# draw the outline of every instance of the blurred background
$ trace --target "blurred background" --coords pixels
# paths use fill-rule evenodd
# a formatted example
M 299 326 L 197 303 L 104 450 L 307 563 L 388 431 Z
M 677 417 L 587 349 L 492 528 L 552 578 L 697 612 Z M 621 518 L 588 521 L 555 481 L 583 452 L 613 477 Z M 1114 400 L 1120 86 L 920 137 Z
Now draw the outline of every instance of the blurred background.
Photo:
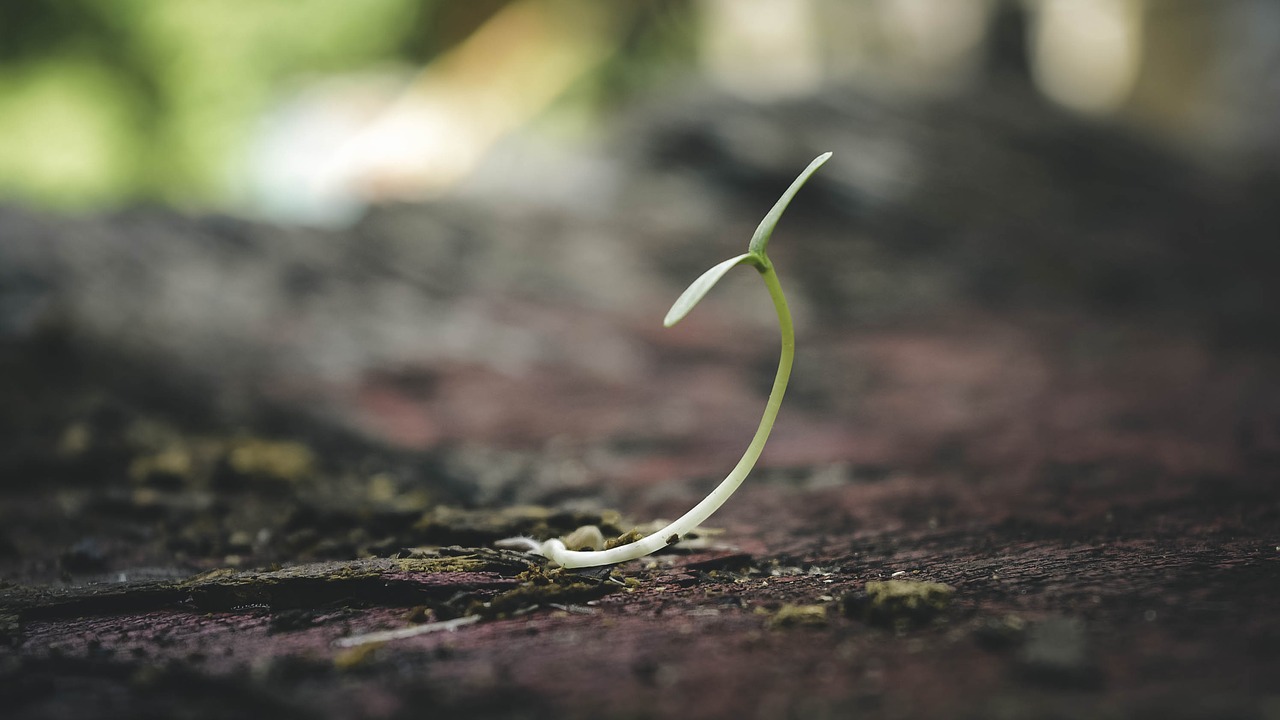
M 760 466 L 712 521 L 736 557 L 787 583 L 757 592 L 787 604 L 890 573 L 954 583 L 963 622 L 912 635 L 874 631 L 903 654 L 878 656 L 842 618 L 827 632 L 766 632 L 744 595 L 699 584 L 740 560 L 655 581 L 654 629 L 592 644 L 584 634 L 480 634 L 494 651 L 445 644 L 404 665 L 390 647 L 333 663 L 292 640 L 313 623 L 354 628 L 347 613 L 244 622 L 200 616 L 249 637 L 232 658 L 208 635 L 145 616 L 99 634 L 68 622 L 75 644 L 41 644 L 0 596 L 0 705 L 46 696 L 51 716 L 217 716 L 218 697 L 284 713 L 280 692 L 329 714 L 387 714 L 398 695 L 408 716 L 447 697 L 461 666 L 479 693 L 539 714 L 535 700 L 609 671 L 607 708 L 637 696 L 613 689 L 631 682 L 683 712 L 752 684 L 807 702 L 836 687 L 855 715 L 911 716 L 882 687 L 960 715 L 948 692 L 983 693 L 1003 661 L 1022 679 L 1004 612 L 1061 613 L 1070 636 L 1044 635 L 1053 697 L 1072 702 L 1093 692 L 1158 698 L 1156 705 L 1063 705 L 1024 716 L 1277 717 L 1274 545 L 1280 510 L 1280 1 L 1239 0 L 9 0 L 0 8 L 0 586 L 182 578 L 209 569 L 431 554 L 437 546 L 480 547 L 516 534 L 553 537 L 590 522 L 612 535 L 692 508 L 738 459 L 757 425 L 778 360 L 776 317 L 755 273 L 735 270 L 675 329 L 660 326 L 670 302 L 707 267 L 742 252 L 761 217 L 815 155 L 835 152 L 793 201 L 768 247 L 797 320 L 797 365 Z M 724 616 L 701 628 L 752 627 L 740 640 L 697 646 L 669 591 Z M 120 698 L 167 696 L 180 711 L 130 711 Z M 325 698 L 367 681 L 386 689 L 329 706 Z M 36 656 L 51 661 L 27 675 L 2 653 Z M 257 595 L 235 587 L 236 609 L 258 614 Z M 524 641 L 554 654 L 513 664 Z M 1002 696 L 973 717 L 1018 713 Z M 127 645 L 155 630 L 157 653 Z M 190 682 L 242 666 L 227 683 Z
M 187 502 L 177 490 L 244 491 L 218 482 L 247 473 L 333 480 L 289 487 L 291 506 L 400 502 L 429 487 L 437 500 L 468 504 L 627 507 L 640 516 L 681 513 L 706 487 L 671 477 L 713 479 L 735 460 L 754 427 L 776 363 L 772 309 L 750 273 L 732 276 L 673 331 L 658 323 L 669 304 L 703 269 L 738 252 L 781 191 L 821 151 L 836 154 L 793 203 L 770 246 L 796 314 L 801 352 L 790 396 L 763 467 L 823 489 L 903 477 L 938 479 L 944 497 L 931 512 L 942 523 L 1091 478 L 1101 462 L 1119 487 L 1181 488 L 1177 481 L 1273 466 L 1280 451 L 1280 393 L 1271 381 L 1280 329 L 1280 5 L 1270 0 L 372 0 L 49 0 L 7 5 L 0 28 L 0 371 L 0 476 L 53 478 L 131 493 L 124 502 Z M 868 522 L 921 522 L 902 495 L 852 510 Z M 258 528 L 215 516 L 201 553 Z M 411 455 L 373 461 L 370 448 Z
M 630 0 L 608 3 L 556 0 L 374 0 L 357 4 L 328 0 L 216 3 L 205 0 L 129 0 L 106 5 L 90 0 L 50 0 L 7 7 L 0 37 L 0 196 L 32 206 L 80 210 L 148 203 L 317 223 L 349 223 L 366 203 L 440 196 L 470 185 L 573 197 L 579 185 L 598 183 L 612 154 L 609 121 L 639 103 L 697 89 L 763 103 L 815 96 L 838 87 L 889 96 L 935 97 L 960 95 L 1023 63 L 1036 92 L 1048 101 L 1098 123 L 1114 123 L 1218 167 L 1274 160 L 1280 152 L 1280 9 L 1266 0 L 859 0 Z

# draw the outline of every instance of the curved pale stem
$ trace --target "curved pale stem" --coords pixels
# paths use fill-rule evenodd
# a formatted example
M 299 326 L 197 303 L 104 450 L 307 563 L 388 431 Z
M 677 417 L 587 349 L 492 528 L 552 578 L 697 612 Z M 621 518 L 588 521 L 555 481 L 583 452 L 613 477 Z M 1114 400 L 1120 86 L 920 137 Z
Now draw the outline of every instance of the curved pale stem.
M 540 553 L 560 565 L 569 568 L 598 566 L 638 559 L 676 542 L 705 521 L 726 501 L 743 482 L 758 460 L 772 429 L 788 384 L 794 357 L 794 329 L 788 305 L 771 262 L 760 253 L 758 268 L 763 277 L 777 312 L 781 333 L 781 354 L 775 379 L 759 426 L 745 453 L 728 475 L 711 493 L 683 516 L 656 532 L 637 541 L 602 551 L 569 551 L 559 539 L 553 539 L 542 543 Z

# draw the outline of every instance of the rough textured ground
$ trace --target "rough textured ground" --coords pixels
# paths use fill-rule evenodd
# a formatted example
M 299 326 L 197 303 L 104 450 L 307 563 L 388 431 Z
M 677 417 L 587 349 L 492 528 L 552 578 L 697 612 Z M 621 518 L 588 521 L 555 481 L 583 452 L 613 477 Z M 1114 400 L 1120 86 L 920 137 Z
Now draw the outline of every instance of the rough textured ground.
M 379 209 L 350 232 L 318 232 L 147 210 L 78 219 L 0 211 L 0 701 L 7 717 L 412 717 L 579 718 L 1280 717 L 1280 383 L 1277 379 L 1276 216 L 1266 172 L 1211 176 L 1112 129 L 1097 128 L 1004 95 L 935 107 L 891 108 L 853 97 L 759 110 L 713 103 L 639 117 L 616 174 L 626 191 L 571 212 L 512 201 Z M 648 559 L 605 570 L 565 573 L 491 545 L 509 534 L 550 537 L 593 522 L 612 534 L 689 508 L 735 460 L 756 422 L 776 354 L 762 290 L 744 273 L 674 331 L 656 329 L 664 307 L 702 267 L 737 251 L 774 194 L 813 155 L 828 148 L 838 159 L 797 201 L 771 247 L 797 311 L 800 355 L 791 392 L 761 466 L 702 536 Z M 455 629 L 347 647 L 342 638 L 469 618 Z

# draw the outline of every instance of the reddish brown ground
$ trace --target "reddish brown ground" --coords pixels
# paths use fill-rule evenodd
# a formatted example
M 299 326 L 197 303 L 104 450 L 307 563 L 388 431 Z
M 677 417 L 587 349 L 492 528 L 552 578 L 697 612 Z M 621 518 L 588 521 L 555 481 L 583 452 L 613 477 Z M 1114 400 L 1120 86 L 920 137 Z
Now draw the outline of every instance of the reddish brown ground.
M 532 595 L 474 626 L 352 650 L 333 646 L 340 637 L 457 615 L 518 586 L 524 562 L 510 557 L 478 571 L 367 569 L 356 563 L 294 567 L 294 577 L 249 578 L 241 590 L 172 589 L 180 567 L 137 582 L 138 567 L 165 565 L 165 551 L 97 529 L 85 562 L 105 585 L 76 580 L 76 554 L 62 554 L 68 591 L 5 591 L 6 646 L 0 653 L 4 703 L 22 717 L 144 716 L 229 717 L 272 713 L 310 717 L 476 716 L 481 717 L 1274 717 L 1280 710 L 1280 501 L 1274 370 L 1265 355 L 1211 350 L 1183 338 L 1151 337 L 1077 355 L 1027 325 L 977 323 L 954 331 L 872 332 L 844 341 L 819 342 L 797 383 L 800 402 L 787 409 L 763 466 L 715 520 L 713 547 L 623 565 L 614 580 L 579 595 Z M 678 512 L 708 488 L 748 430 L 753 394 L 703 368 L 678 372 L 670 383 L 727 426 L 652 440 L 650 449 L 587 450 L 627 434 L 664 404 L 623 388 L 634 415 L 547 396 L 539 382 L 509 384 L 502 390 L 514 409 L 497 428 L 463 427 L 461 435 L 497 438 L 527 424 L 532 435 L 549 403 L 545 432 L 569 434 L 581 443 L 545 451 L 540 461 L 590 469 L 572 482 L 572 496 L 588 497 L 598 482 L 637 518 Z M 510 527 L 512 520 L 419 519 L 432 510 L 396 508 L 394 497 L 368 501 L 349 525 L 384 525 L 378 550 L 325 549 L 312 538 L 294 560 L 279 546 L 229 560 L 244 566 L 362 552 L 395 556 L 401 547 L 430 545 L 431 533 L 489 539 Z M 956 590 L 948 607 L 934 617 L 867 620 L 864 583 L 893 576 L 946 583 Z M 139 502 L 136 488 L 122 508 L 97 508 L 61 522 L 153 528 L 169 507 L 160 502 L 144 520 L 107 520 Z M 440 393 L 466 408 L 493 388 L 462 373 L 442 375 Z M 789 605 L 820 605 L 826 616 L 787 625 L 778 612 Z M 319 535 L 349 533 L 347 524 L 295 517 L 285 527 L 314 524 Z M 34 546 L 37 528 L 11 520 L 10 543 Z M 49 511 L 39 492 L 13 498 L 33 512 Z M 39 577 L 39 564 L 24 554 L 7 566 Z M 225 564 L 191 549 L 184 567 Z M 454 405 L 427 406 L 446 417 Z M 669 483 L 672 474 L 704 479 Z
M 673 150 L 633 149 L 634 156 L 678 158 L 674 168 L 643 169 L 616 209 L 577 217 L 490 204 L 380 210 L 348 233 L 322 233 L 147 211 L 73 220 L 0 210 L 0 716 L 7 718 L 972 718 L 1280 718 L 1280 337 L 1275 189 L 1205 177 L 1113 132 L 1054 112 L 1041 102 L 967 101 L 895 115 L 838 99 L 758 110 L 735 105 L 658 127 Z M 794 204 L 770 249 L 797 311 L 799 355 L 792 387 L 760 467 L 710 524 L 723 531 L 609 572 L 548 573 L 536 560 L 490 549 L 509 534 L 557 535 L 594 521 L 612 532 L 687 510 L 730 468 L 755 427 L 777 356 L 763 294 L 750 276 L 733 277 L 674 331 L 657 327 L 665 305 L 703 268 L 735 253 L 796 168 L 739 143 L 730 122 L 751 113 L 789 143 L 810 138 L 838 156 Z M 944 583 L 954 589 L 945 608 L 919 612 L 877 606 L 867 583 L 893 578 Z M 340 638 L 474 615 L 483 619 L 454 631 L 343 649 Z M 895 184 L 877 183 L 875 158 L 897 158 Z

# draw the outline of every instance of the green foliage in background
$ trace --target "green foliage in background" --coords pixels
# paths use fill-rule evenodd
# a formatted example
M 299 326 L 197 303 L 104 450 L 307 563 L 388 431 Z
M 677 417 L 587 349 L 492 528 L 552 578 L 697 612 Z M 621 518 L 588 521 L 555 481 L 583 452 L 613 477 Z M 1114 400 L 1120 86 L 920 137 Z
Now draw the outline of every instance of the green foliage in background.
M 227 187 L 228 157 L 241 151 L 243 139 L 270 98 L 291 77 L 366 67 L 395 58 L 432 4 L 414 0 L 45 0 L 10 4 L 0 34 L 0 196 L 62 207 L 94 205 L 127 199 L 148 198 L 175 202 L 216 201 Z
M 264 113 L 297 83 L 321 76 L 400 65 L 416 68 L 456 44 L 506 4 L 506 0 L 43 0 L 9 4 L 0 23 L 0 199 L 64 208 L 83 208 L 140 201 L 216 207 L 232 201 L 233 176 L 245 160 L 247 140 Z M 673 57 L 688 56 L 688 0 L 656 0 L 611 6 L 614 56 L 570 93 L 569 101 L 597 109 L 647 85 Z

